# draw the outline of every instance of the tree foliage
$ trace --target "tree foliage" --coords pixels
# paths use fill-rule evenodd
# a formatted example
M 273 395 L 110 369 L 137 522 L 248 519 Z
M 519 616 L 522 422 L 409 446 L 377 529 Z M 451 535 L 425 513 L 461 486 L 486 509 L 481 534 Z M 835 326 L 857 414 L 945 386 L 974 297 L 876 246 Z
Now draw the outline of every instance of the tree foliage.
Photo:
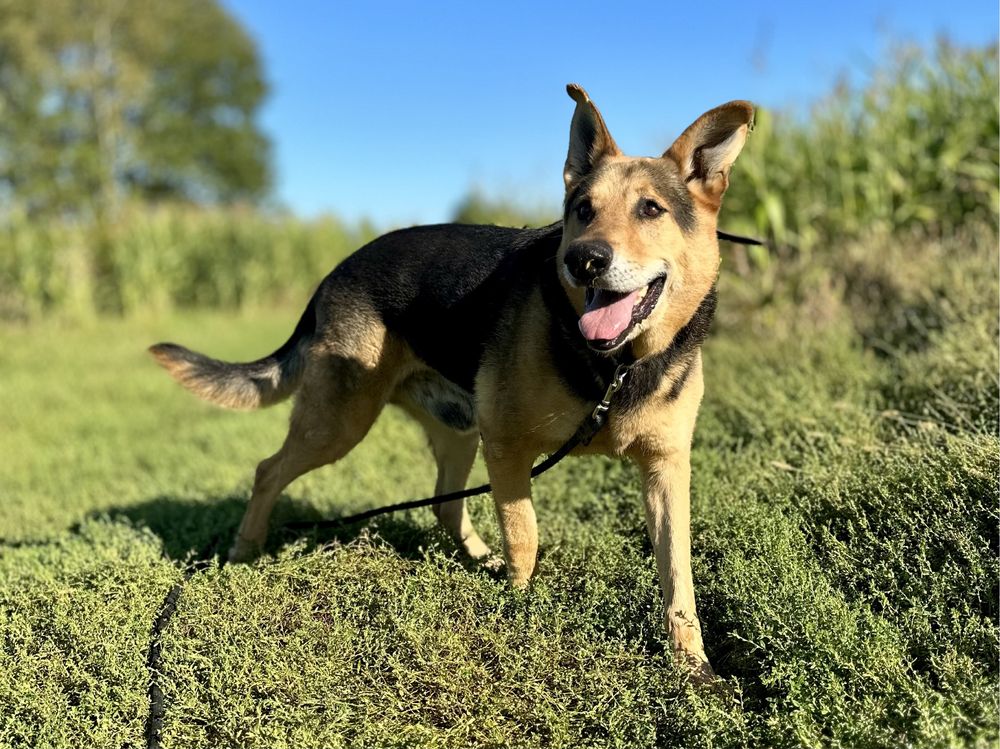
M 128 197 L 163 198 L 222 203 L 258 198 L 269 187 L 268 145 L 254 118 L 266 92 L 254 43 L 243 29 L 213 0 L 171 0 L 162 4 L 133 0 L 0 0 L 0 191 L 31 215 L 107 218 Z

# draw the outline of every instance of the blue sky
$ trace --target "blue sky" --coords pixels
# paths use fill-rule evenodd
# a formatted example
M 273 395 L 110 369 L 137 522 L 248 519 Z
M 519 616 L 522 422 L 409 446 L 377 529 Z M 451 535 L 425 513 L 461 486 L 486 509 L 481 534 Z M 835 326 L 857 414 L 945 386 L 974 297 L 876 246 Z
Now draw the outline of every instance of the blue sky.
M 616 140 L 627 154 L 659 154 L 688 123 L 708 108 L 738 97 L 769 107 L 806 107 L 846 73 L 860 81 L 895 40 L 930 44 L 939 32 L 959 43 L 983 44 L 997 37 L 998 6 L 995 0 L 786 2 L 611 3 L 571 2 L 350 2 L 346 0 L 222 0 L 257 41 L 272 90 L 261 121 L 273 142 L 277 201 L 306 218 L 327 212 L 352 222 L 366 216 L 382 226 L 447 221 L 458 201 L 472 188 L 528 205 L 557 207 L 562 196 L 561 173 L 573 105 L 563 89 L 567 81 L 581 83 L 601 109 Z

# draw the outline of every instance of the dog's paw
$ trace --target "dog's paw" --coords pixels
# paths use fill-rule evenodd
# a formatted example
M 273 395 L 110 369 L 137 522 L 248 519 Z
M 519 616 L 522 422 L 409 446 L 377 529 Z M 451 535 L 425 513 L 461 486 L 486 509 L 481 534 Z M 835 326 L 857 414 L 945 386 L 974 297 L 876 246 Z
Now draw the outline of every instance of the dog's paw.
M 460 542 L 463 550 L 469 558 L 475 562 L 481 563 L 494 557 L 492 550 L 482 540 L 478 535 L 474 534 Z
M 516 590 L 527 590 L 530 583 L 530 578 L 524 577 L 509 577 L 509 585 Z
M 537 567 L 527 572 L 520 570 L 512 569 L 509 565 L 505 564 L 509 585 L 516 590 L 527 590 L 533 581 L 537 579 L 538 575 Z
M 262 544 L 256 542 L 250 541 L 238 536 L 234 542 L 228 553 L 228 563 L 248 563 L 253 561 L 259 557 L 262 551 Z
M 504 572 L 506 567 L 504 558 L 500 555 L 491 552 L 477 558 L 470 557 L 466 559 L 466 567 L 471 570 L 484 571 L 493 577 L 500 578 L 505 577 Z
M 677 664 L 689 673 L 692 682 L 699 684 L 712 683 L 716 678 L 704 650 L 700 623 L 697 616 L 679 608 L 670 608 L 666 613 L 666 628 L 673 642 L 674 659 Z
M 690 681 L 697 686 L 714 685 L 721 681 L 712 668 L 704 652 L 693 652 L 685 650 L 676 650 L 674 656 L 675 661 L 687 674 Z

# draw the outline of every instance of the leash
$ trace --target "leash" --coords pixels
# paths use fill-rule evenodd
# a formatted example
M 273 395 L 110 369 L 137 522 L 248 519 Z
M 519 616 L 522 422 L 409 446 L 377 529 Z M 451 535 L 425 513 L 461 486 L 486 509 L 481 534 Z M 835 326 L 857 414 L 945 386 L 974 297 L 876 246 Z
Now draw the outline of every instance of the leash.
M 733 234 L 719 230 L 716 231 L 717 238 L 720 239 L 738 244 L 757 246 L 764 246 L 765 243 L 761 240 L 740 235 Z
M 534 478 L 551 469 L 578 446 L 589 444 L 605 424 L 612 399 L 622 386 L 626 376 L 636 362 L 631 362 L 617 367 L 602 399 L 566 443 L 531 469 L 530 477 Z M 337 528 L 349 525 L 382 515 L 404 510 L 413 509 L 480 495 L 491 491 L 491 484 L 487 484 L 426 498 L 405 501 L 390 505 L 376 508 L 344 517 L 311 521 L 297 521 L 286 523 L 281 527 L 285 530 L 305 530 L 323 528 Z

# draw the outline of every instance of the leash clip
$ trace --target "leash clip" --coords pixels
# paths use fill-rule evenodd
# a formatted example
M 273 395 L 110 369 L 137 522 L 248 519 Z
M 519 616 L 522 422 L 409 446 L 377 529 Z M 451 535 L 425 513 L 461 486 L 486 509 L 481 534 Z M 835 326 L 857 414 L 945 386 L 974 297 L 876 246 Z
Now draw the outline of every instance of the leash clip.
M 615 372 L 602 400 L 597 405 L 592 413 L 592 419 L 598 423 L 602 423 L 606 414 L 610 407 L 611 401 L 616 392 L 622 387 L 625 378 L 632 365 L 628 364 L 621 364 L 616 368 Z

